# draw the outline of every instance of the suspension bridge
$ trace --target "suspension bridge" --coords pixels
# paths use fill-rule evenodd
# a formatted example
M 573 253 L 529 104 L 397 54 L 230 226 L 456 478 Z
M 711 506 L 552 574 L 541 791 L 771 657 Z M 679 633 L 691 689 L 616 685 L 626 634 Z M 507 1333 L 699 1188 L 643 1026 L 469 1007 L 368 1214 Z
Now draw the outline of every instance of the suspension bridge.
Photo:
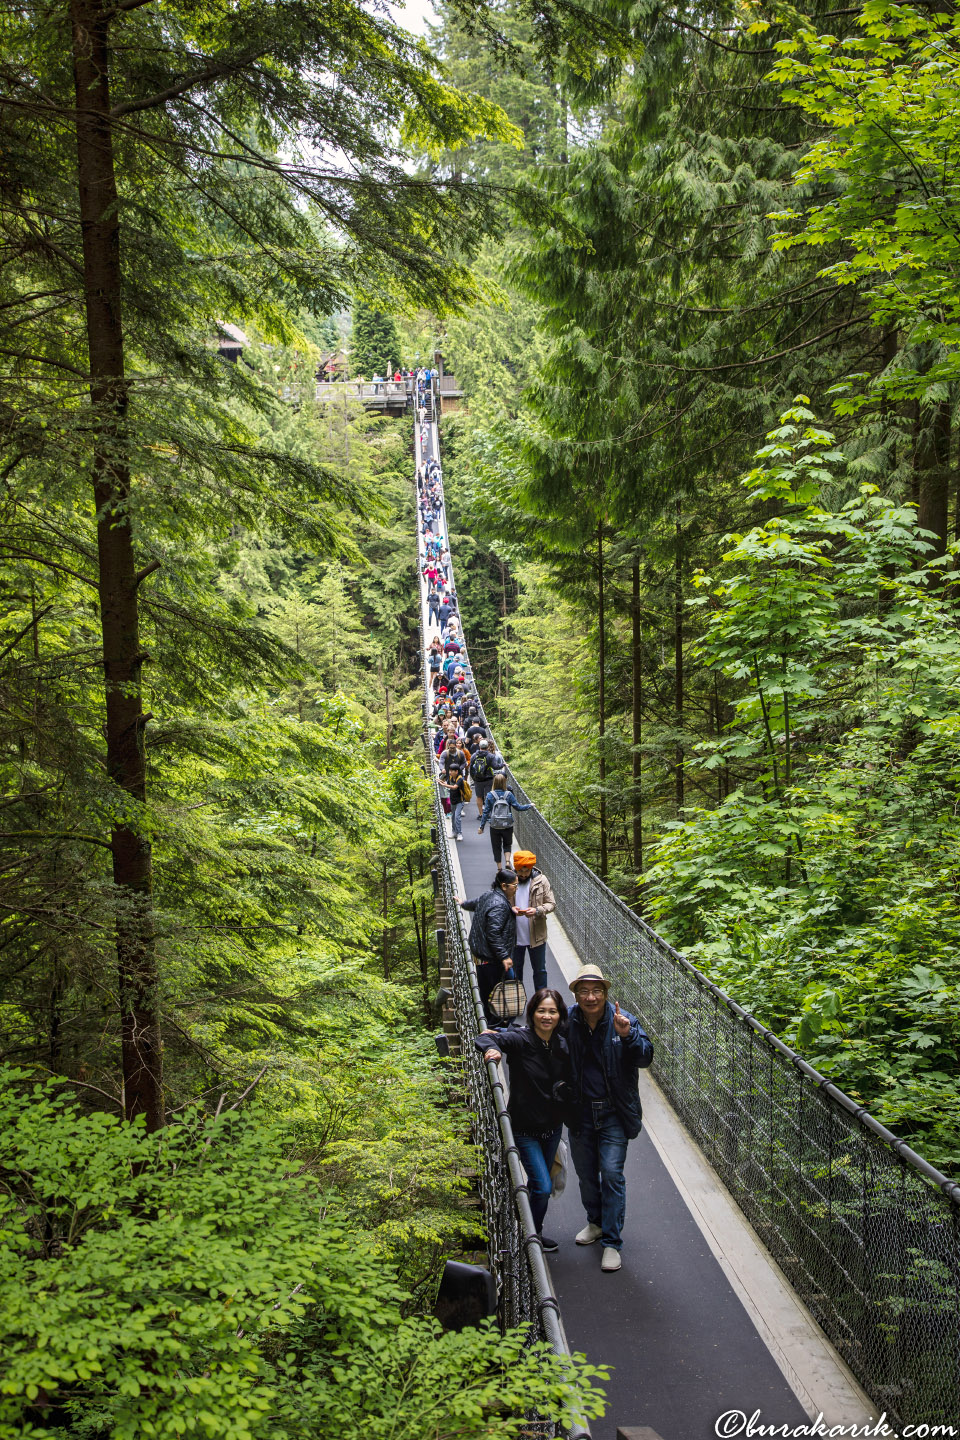
M 576 1350 L 612 1367 L 606 1416 L 592 1426 L 548 1416 L 534 1432 L 600 1440 L 695 1440 L 749 1433 L 748 1424 L 783 1427 L 776 1433 L 960 1434 L 960 1189 L 790 1049 L 661 939 L 591 872 L 535 808 L 516 815 L 516 845 L 534 851 L 557 896 L 547 953 L 549 983 L 563 994 L 581 962 L 597 962 L 614 983 L 611 994 L 637 1015 L 655 1043 L 654 1070 L 640 1073 L 645 1129 L 627 1151 L 627 1208 L 622 1271 L 603 1274 L 595 1251 L 572 1243 L 584 1219 L 574 1176 L 549 1209 L 549 1228 L 561 1247 L 548 1261 L 537 1238 L 505 1104 L 505 1078 L 498 1063 L 483 1061 L 472 1040 L 485 1025 L 459 901 L 488 888 L 495 869 L 488 841 L 464 815 L 464 843 L 455 845 L 441 805 L 431 743 L 426 586 L 420 582 L 420 622 L 428 773 L 433 777 L 441 962 L 453 993 L 452 1010 L 476 1142 L 484 1153 L 480 1188 L 500 1318 L 505 1325 L 525 1321 L 561 1355 Z M 426 395 L 426 417 L 414 423 L 417 467 L 440 457 L 435 397 Z M 511 786 L 521 803 L 530 800 L 512 769 Z M 450 541 L 445 509 L 438 529 Z M 821 1416 L 823 1430 L 802 1430 Z

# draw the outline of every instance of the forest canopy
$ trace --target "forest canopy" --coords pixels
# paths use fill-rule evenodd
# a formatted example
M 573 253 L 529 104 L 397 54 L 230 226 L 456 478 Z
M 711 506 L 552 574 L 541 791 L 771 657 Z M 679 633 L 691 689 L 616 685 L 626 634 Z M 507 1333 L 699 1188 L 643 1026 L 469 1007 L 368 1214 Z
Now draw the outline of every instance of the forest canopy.
M 523 152 L 490 141 L 467 148 L 478 177 L 522 175 L 563 217 L 559 224 L 515 223 L 478 260 L 502 293 L 447 323 L 445 348 L 465 387 L 469 412 L 450 421 L 446 444 L 471 642 L 523 781 L 564 837 L 640 911 L 762 1021 L 940 1165 L 960 1161 L 956 1069 L 958 1006 L 953 660 L 956 628 L 955 544 L 960 537 L 954 241 L 958 221 L 957 16 L 919 5 L 871 3 L 847 12 L 638 7 L 631 12 L 633 63 L 597 81 L 529 60 L 522 85 L 495 74 L 485 90 L 525 132 Z M 434 37 L 452 75 L 468 81 L 483 73 L 483 52 L 452 10 L 442 8 Z

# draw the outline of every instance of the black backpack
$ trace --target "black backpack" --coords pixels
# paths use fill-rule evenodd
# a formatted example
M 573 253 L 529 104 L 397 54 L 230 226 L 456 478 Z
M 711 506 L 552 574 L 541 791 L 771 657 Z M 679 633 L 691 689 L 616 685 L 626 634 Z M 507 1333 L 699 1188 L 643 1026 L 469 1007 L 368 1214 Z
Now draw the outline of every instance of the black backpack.
M 489 757 L 486 753 L 478 753 L 473 757 L 470 767 L 470 771 L 473 779 L 479 782 L 483 782 L 492 776 L 492 768 Z

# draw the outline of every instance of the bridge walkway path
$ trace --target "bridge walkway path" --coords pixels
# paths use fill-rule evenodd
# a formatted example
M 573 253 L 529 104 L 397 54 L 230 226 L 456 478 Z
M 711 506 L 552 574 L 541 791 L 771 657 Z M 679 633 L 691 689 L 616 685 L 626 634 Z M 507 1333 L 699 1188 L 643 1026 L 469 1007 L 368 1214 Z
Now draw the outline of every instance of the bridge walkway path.
M 875 1412 L 823 1334 L 807 1316 L 808 1333 L 796 1335 L 797 1347 L 779 1347 L 780 1365 L 729 1280 L 651 1137 L 649 1119 L 640 1138 L 629 1145 L 626 1165 L 627 1207 L 622 1270 L 610 1275 L 600 1271 L 600 1246 L 576 1247 L 573 1237 L 585 1222 L 572 1164 L 565 1193 L 551 1202 L 545 1229 L 561 1246 L 547 1261 L 570 1347 L 613 1367 L 607 1415 L 590 1426 L 594 1440 L 616 1440 L 619 1428 L 648 1427 L 662 1440 L 712 1440 L 718 1418 L 727 1411 L 760 1412 L 764 1425 L 803 1426 L 822 1409 L 829 1423 L 862 1423 Z M 488 834 L 479 835 L 475 799 L 464 807 L 462 844 L 453 843 L 449 819 L 445 827 L 454 870 L 462 879 L 461 898 L 472 898 L 489 886 L 496 870 Z M 582 959 L 603 964 L 603 956 L 579 957 L 553 916 L 547 969 L 550 983 L 572 1002 L 568 983 Z M 724 1205 L 736 1208 L 715 1173 L 708 1168 L 707 1205 L 721 1215 Z M 417 440 L 418 464 L 436 455 L 436 425 L 426 425 L 423 450 Z M 760 1269 L 764 1284 L 789 1288 L 765 1252 Z M 793 1299 L 793 1328 L 802 1332 L 805 1309 Z M 803 1380 L 798 1385 L 793 1360 L 798 1361 Z M 423 635 L 429 633 L 423 604 Z M 656 1088 L 648 1087 L 647 1107 Z M 783 1370 L 791 1370 L 792 1387 Z

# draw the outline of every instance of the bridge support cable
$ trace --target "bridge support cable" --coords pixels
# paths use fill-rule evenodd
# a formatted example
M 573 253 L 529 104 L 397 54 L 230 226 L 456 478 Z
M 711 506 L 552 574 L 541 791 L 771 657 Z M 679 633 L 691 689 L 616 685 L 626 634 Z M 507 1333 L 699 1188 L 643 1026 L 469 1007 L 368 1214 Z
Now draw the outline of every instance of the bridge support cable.
M 422 567 L 425 551 L 418 514 L 418 588 L 420 608 L 420 645 L 424 698 L 425 770 L 432 781 L 437 847 L 437 876 L 445 919 L 443 941 L 446 963 L 452 973 L 454 1000 L 475 1141 L 483 1155 L 480 1190 L 490 1263 L 497 1285 L 499 1318 L 504 1327 L 529 1323 L 533 1340 L 545 1341 L 558 1356 L 570 1356 L 557 1300 L 531 1210 L 527 1184 L 507 1109 L 501 1064 L 484 1060 L 472 1042 L 486 1025 L 465 923 L 459 901 L 454 859 L 445 821 L 430 734 L 432 699 L 430 690 Z M 429 395 L 422 429 L 419 416 L 415 425 L 415 451 L 418 468 L 435 448 L 434 400 Z M 590 1440 L 589 1425 L 573 1418 L 560 1422 L 540 1418 L 531 1434 L 564 1436 L 571 1440 Z M 442 534 L 448 536 L 444 511 Z M 421 447 L 421 432 L 428 442 Z
M 677 1113 L 807 1307 L 880 1411 L 886 1411 L 892 1425 L 941 1424 L 960 1416 L 960 1188 L 780 1040 L 666 942 L 602 882 L 535 809 L 516 814 L 516 843 L 535 852 L 555 891 L 558 917 L 582 961 L 596 961 L 611 978 L 618 996 L 639 1018 L 655 1043 L 654 1075 Z M 521 803 L 531 800 L 512 771 L 511 786 Z

